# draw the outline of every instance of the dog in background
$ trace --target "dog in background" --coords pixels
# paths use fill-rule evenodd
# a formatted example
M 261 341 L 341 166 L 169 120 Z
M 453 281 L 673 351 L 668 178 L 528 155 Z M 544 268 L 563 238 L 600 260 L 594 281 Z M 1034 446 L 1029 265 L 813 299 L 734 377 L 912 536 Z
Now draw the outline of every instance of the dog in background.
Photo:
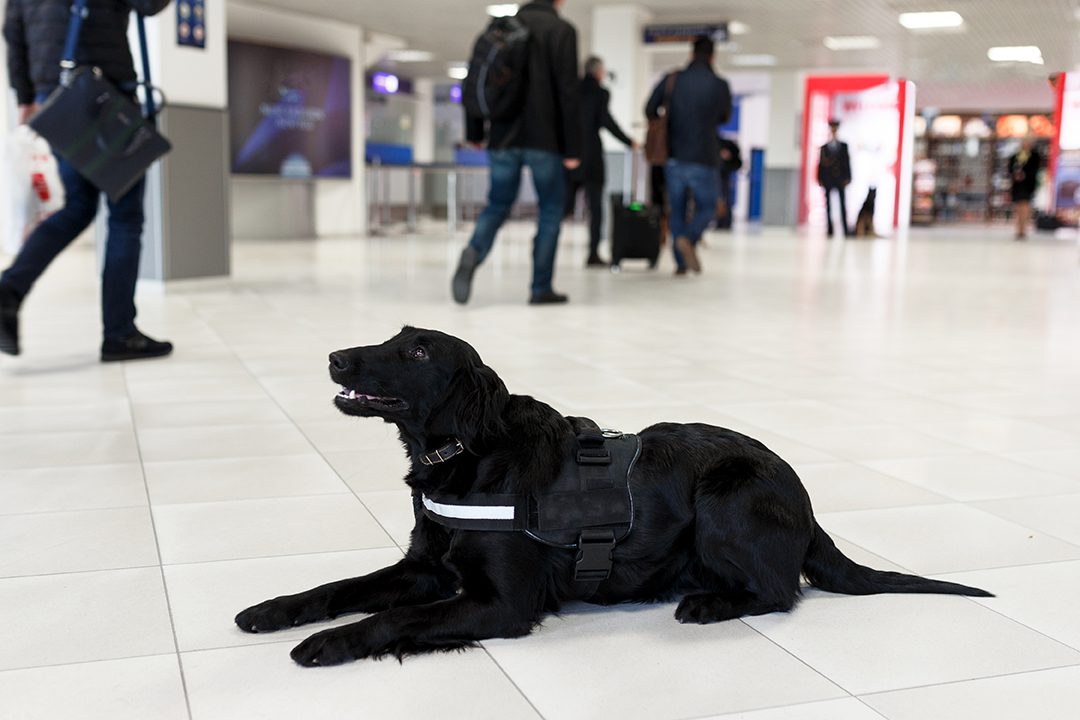
M 871 187 L 857 217 L 854 232 L 854 237 L 865 237 L 869 238 L 878 237 L 874 228 L 874 218 L 876 203 L 876 188 Z
M 415 522 L 408 551 L 402 561 L 374 573 L 263 602 L 239 613 L 234 621 L 245 632 L 265 633 L 355 613 L 372 614 L 358 622 L 316 633 L 292 649 L 291 657 L 302 666 L 330 666 L 359 659 L 461 649 L 485 639 L 522 637 L 567 601 L 580 600 L 601 604 L 679 600 L 674 616 L 679 622 L 704 624 L 793 609 L 799 598 L 801 576 L 820 589 L 843 594 L 924 593 L 988 596 L 986 590 L 866 567 L 847 558 L 815 520 L 809 497 L 795 471 L 762 443 L 732 430 L 701 424 L 659 423 L 639 432 L 640 451 L 629 477 L 633 530 L 612 550 L 610 575 L 599 583 L 574 580 L 577 550 L 540 543 L 523 533 L 450 529 L 425 515 L 427 495 L 465 497 L 474 493 L 528 495 L 551 485 L 559 475 L 569 444 L 575 441 L 575 421 L 532 397 L 510 394 L 501 379 L 466 342 L 440 332 L 407 327 L 384 344 L 343 350 L 330 354 L 330 377 L 343 388 L 333 401 L 345 415 L 378 418 L 395 425 L 412 465 L 404 480 L 412 490 Z

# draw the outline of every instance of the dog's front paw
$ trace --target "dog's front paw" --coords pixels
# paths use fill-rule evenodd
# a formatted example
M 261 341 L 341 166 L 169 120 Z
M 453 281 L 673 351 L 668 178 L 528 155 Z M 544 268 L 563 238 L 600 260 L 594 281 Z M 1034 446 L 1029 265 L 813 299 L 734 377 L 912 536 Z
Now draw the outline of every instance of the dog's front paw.
M 293 660 L 298 664 L 305 667 L 322 667 L 339 665 L 359 659 L 361 655 L 350 640 L 348 636 L 340 631 L 328 630 L 317 634 L 310 637 L 295 647 L 290 654 Z
M 281 597 L 263 602 L 244 610 L 236 616 L 235 621 L 241 630 L 251 633 L 263 633 L 275 631 L 325 619 L 326 615 L 325 611 L 308 603 L 298 602 L 295 598 Z

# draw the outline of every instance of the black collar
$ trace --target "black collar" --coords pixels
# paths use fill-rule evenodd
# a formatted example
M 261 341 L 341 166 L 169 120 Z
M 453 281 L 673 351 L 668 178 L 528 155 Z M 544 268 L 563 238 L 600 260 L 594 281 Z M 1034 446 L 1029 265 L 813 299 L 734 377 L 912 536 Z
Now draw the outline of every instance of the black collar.
M 431 453 L 422 456 L 420 459 L 421 464 L 428 466 L 432 466 L 443 463 L 464 452 L 464 447 L 460 440 L 454 439 L 453 441 Z

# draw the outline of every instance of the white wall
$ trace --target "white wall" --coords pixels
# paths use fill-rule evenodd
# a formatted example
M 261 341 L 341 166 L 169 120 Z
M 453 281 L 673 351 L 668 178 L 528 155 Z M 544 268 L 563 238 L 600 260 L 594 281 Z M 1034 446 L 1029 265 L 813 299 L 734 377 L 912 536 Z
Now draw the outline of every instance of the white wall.
M 228 106 L 226 57 L 227 41 L 226 10 L 223 1 L 206 2 L 206 25 L 208 29 L 205 49 L 181 46 L 177 43 L 176 8 L 171 5 L 156 16 L 148 19 L 146 23 L 153 83 L 165 91 L 169 104 L 222 109 Z M 129 28 L 130 43 L 138 71 L 141 76 L 137 30 L 133 20 Z
M 240 2 L 230 1 L 226 7 L 229 37 L 346 56 L 352 62 L 352 158 L 353 176 L 350 180 L 314 179 L 314 197 L 315 231 L 318 236 L 364 234 L 367 221 L 366 214 L 364 158 L 365 130 L 364 88 L 365 84 L 364 37 L 360 26 Z M 234 194 L 234 203 L 268 203 L 267 209 L 271 214 L 276 213 L 277 194 L 272 191 L 273 185 L 268 184 L 259 191 L 251 192 L 249 188 Z M 240 208 L 244 212 L 259 212 L 259 208 Z

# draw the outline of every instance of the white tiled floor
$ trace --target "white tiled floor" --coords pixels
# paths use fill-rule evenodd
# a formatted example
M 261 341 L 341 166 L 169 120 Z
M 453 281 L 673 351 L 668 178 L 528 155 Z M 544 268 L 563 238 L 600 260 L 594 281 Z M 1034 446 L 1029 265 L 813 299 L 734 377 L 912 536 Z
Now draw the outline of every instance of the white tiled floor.
M 528 308 L 529 228 L 510 229 L 478 276 L 473 304 L 463 309 L 449 303 L 447 281 L 463 239 L 401 237 L 235 244 L 234 278 L 141 289 L 140 324 L 178 343 L 176 357 L 157 363 L 99 366 L 93 249 L 77 244 L 46 275 L 24 309 L 24 358 L 0 360 L 0 717 L 129 719 L 338 717 L 407 718 L 743 718 L 751 720 L 1073 719 L 1080 702 L 1080 382 L 1080 253 L 1074 243 L 1042 238 L 1016 245 L 1004 229 L 938 230 L 913 234 L 909 241 L 833 242 L 781 232 L 711 237 L 702 277 L 674 280 L 668 258 L 656 274 L 631 261 L 620 275 L 582 270 L 581 227 L 568 230 L 556 285 L 574 298 L 563 308 Z M 822 523 L 852 558 L 885 569 L 915 571 L 989 588 L 996 599 L 916 596 L 842 597 L 811 589 L 793 613 L 696 628 L 677 625 L 671 605 L 601 609 L 573 605 L 527 639 L 492 641 L 465 653 L 306 671 L 292 664 L 287 651 L 316 627 L 269 636 L 245 636 L 232 625 L 233 614 L 256 601 L 388 565 L 408 540 L 411 509 L 400 479 L 405 467 L 392 427 L 337 416 L 325 367 L 328 350 L 382 341 L 405 323 L 442 329 L 470 340 L 515 392 L 532 394 L 564 410 L 632 431 L 659 420 L 712 422 L 755 435 L 791 462 L 804 478 Z

